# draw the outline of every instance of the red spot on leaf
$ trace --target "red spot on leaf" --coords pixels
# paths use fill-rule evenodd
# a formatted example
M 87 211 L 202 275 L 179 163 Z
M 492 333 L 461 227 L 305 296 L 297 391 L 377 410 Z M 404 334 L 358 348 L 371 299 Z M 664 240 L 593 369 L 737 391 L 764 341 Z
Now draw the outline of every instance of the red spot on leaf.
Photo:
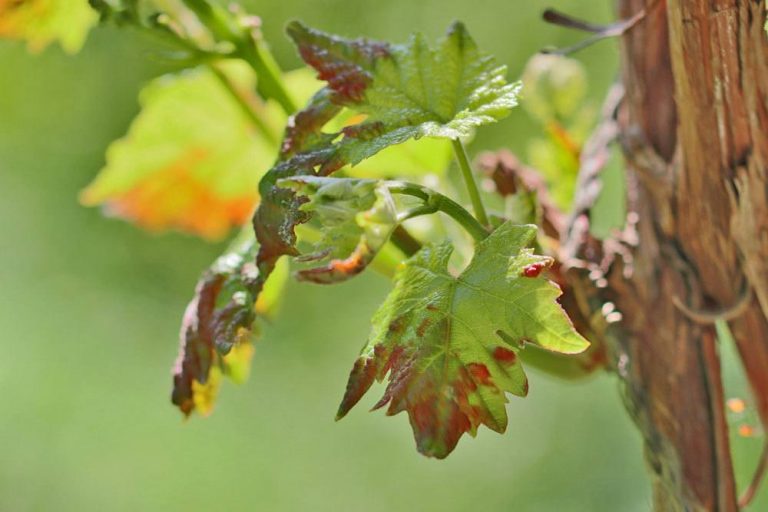
M 488 386 L 493 386 L 493 383 L 490 377 L 490 373 L 488 369 L 484 364 L 480 363 L 470 363 L 467 367 L 473 378 L 478 382 L 483 385 Z
M 548 266 L 546 262 L 537 262 L 526 266 L 523 269 L 521 275 L 525 277 L 532 278 L 538 277 L 542 271 Z
M 505 366 L 510 366 L 516 363 L 517 358 L 517 354 L 513 351 L 504 347 L 499 346 L 494 349 L 493 355 L 494 359 Z

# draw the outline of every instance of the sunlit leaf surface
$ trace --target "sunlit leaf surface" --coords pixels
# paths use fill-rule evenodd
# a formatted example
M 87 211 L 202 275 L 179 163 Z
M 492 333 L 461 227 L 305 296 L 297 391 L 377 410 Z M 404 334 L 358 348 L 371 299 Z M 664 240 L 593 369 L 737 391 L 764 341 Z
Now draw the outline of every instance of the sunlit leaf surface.
M 220 67 L 245 101 L 249 101 L 267 131 L 258 129 L 238 102 L 210 69 L 200 68 L 177 75 L 164 76 L 150 83 L 141 93 L 142 111 L 133 122 L 127 136 L 110 145 L 107 155 L 107 165 L 81 195 L 82 203 L 89 205 L 102 205 L 108 214 L 126 219 L 152 231 L 175 229 L 211 239 L 220 239 L 233 227 L 245 224 L 258 201 L 257 182 L 275 158 L 279 131 L 286 118 L 278 106 L 270 102 L 265 104 L 252 94 L 256 78 L 251 70 L 241 63 L 230 62 Z M 305 82 L 314 82 L 307 72 L 288 74 L 287 81 L 299 90 Z
M 97 21 L 97 15 L 89 6 L 87 1 L 59 0 L 0 0 L 0 38 L 26 40 L 30 50 L 36 52 L 57 41 L 66 52 L 75 53 L 81 48 L 91 27 Z
M 561 289 L 540 274 L 552 261 L 549 257 L 535 255 L 527 247 L 535 239 L 536 227 L 504 223 L 477 247 L 475 256 L 467 268 L 457 277 L 448 268 L 452 247 L 449 243 L 426 247 L 406 262 L 396 277 L 395 288 L 374 316 L 371 337 L 355 364 L 338 414 L 341 418 L 354 406 L 376 380 L 389 379 L 386 391 L 374 408 L 387 406 L 388 416 L 407 410 L 419 451 L 426 455 L 442 458 L 450 454 L 465 431 L 473 435 L 481 423 L 500 433 L 507 429 L 506 392 L 525 397 L 528 391 L 528 384 L 517 354 L 527 342 L 548 350 L 569 354 L 583 352 L 589 345 L 575 330 L 557 301 Z

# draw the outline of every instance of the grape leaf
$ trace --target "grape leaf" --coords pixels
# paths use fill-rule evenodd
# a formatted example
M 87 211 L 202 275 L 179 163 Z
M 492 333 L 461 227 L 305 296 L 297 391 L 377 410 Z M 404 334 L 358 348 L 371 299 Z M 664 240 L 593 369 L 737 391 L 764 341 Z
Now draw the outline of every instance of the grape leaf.
M 330 102 L 330 91 L 324 87 L 315 95 L 304 109 L 291 117 L 288 121 L 278 161 L 275 166 L 266 173 L 259 183 L 261 201 L 253 219 L 254 229 L 260 247 L 257 258 L 258 267 L 262 273 L 268 274 L 279 258 L 284 255 L 299 255 L 295 247 L 296 240 L 295 227 L 309 220 L 309 214 L 299 209 L 306 199 L 300 197 L 292 190 L 278 186 L 278 181 L 283 178 L 307 175 L 328 174 L 339 168 L 327 167 L 334 152 L 332 141 L 335 135 L 323 133 L 321 128 L 339 112 L 340 108 Z
M 36 52 L 40 51 L 56 40 L 67 53 L 74 53 L 80 50 L 91 27 L 97 21 L 97 15 L 85 1 L 53 0 L 0 0 L 0 38 L 27 40 L 29 51 Z
M 126 219 L 152 231 L 175 229 L 211 239 L 219 239 L 249 219 L 258 200 L 257 187 L 260 178 L 278 150 L 277 135 L 286 119 L 279 106 L 272 102 L 261 104 L 252 95 L 256 76 L 245 64 L 232 61 L 218 65 L 245 98 L 250 94 L 261 120 L 272 137 L 257 129 L 238 103 L 209 69 L 200 68 L 176 75 L 165 76 L 153 81 L 141 93 L 142 111 L 133 122 L 128 135 L 112 144 L 107 152 L 107 165 L 80 196 L 84 205 L 103 205 L 106 213 Z M 304 82 L 315 82 L 306 70 L 286 74 L 286 82 L 292 90 L 304 88 Z
M 508 84 L 505 79 L 506 67 L 498 65 L 492 57 L 481 53 L 461 22 L 454 23 L 435 49 L 431 49 L 422 35 L 416 34 L 403 46 L 361 39 L 347 40 L 311 29 L 294 20 L 286 30 L 298 47 L 302 58 L 319 72 L 318 78 L 327 81 L 334 94 L 334 101 L 367 116 L 360 124 L 344 128 L 337 158 L 353 165 L 389 146 L 425 136 L 455 139 L 471 135 L 473 128 L 504 118 L 517 103 L 520 83 Z
M 366 268 L 389 238 L 398 221 L 395 203 L 386 186 L 375 180 L 342 179 L 305 176 L 279 180 L 278 185 L 290 188 L 302 198 L 308 199 L 302 205 L 301 210 L 312 214 L 321 228 L 321 237 L 313 246 L 312 253 L 303 255 L 302 261 L 326 261 L 326 265 L 300 270 L 296 273 L 297 279 L 319 283 L 332 283 L 342 281 L 356 275 Z
M 349 164 L 354 165 L 388 147 L 425 136 L 451 138 L 469 135 L 474 127 L 503 118 L 516 103 L 519 84 L 507 84 L 504 78 L 505 68 L 480 52 L 461 24 L 453 25 L 437 50 L 429 49 L 422 36 L 416 35 L 405 45 L 338 38 L 306 27 L 298 22 L 291 22 L 287 31 L 295 41 L 304 60 L 318 70 L 320 79 L 328 82 L 328 86 L 317 94 L 305 109 L 290 119 L 278 163 L 263 178 L 259 185 L 262 201 L 254 217 L 254 225 L 261 248 L 258 256 L 259 268 L 265 271 L 282 255 L 297 256 L 295 227 L 310 220 L 311 213 L 300 208 L 305 201 L 293 191 L 278 186 L 279 179 L 297 176 L 325 176 Z M 323 132 L 323 128 L 342 111 L 341 106 L 366 116 L 360 123 L 343 128 L 339 134 Z
M 527 379 L 517 355 L 525 343 L 533 343 L 547 350 L 569 354 L 580 353 L 588 347 L 588 342 L 577 333 L 556 300 L 561 293 L 559 287 L 542 276 L 540 272 L 553 263 L 551 258 L 535 255 L 526 247 L 535 239 L 536 227 L 531 225 L 516 225 L 506 222 L 478 245 L 473 260 L 457 278 L 449 272 L 448 261 L 453 249 L 449 243 L 427 246 L 406 262 L 397 275 L 394 289 L 374 316 L 371 337 L 354 366 L 338 414 L 340 419 L 359 401 L 375 380 L 381 381 L 389 373 L 387 389 L 375 409 L 388 405 L 388 416 L 407 410 L 419 452 L 442 459 L 451 452 L 465 431 L 475 436 L 478 425 L 484 424 L 497 432 L 503 432 L 507 424 L 505 391 L 523 397 L 528 393 Z
M 349 166 L 344 169 L 345 175 L 358 178 L 418 178 L 429 174 L 444 175 L 448 169 L 453 157 L 451 144 L 449 140 L 436 138 L 425 137 L 419 140 L 412 139 L 388 148 L 357 164 L 353 167 Z M 325 125 L 324 131 L 341 133 L 344 128 L 356 125 L 365 120 L 366 116 L 345 108 L 335 118 Z
M 450 142 L 446 140 L 433 138 L 424 138 L 420 140 L 410 140 L 381 152 L 345 170 L 346 174 L 352 177 L 363 178 L 416 178 L 430 174 L 440 176 L 445 174 L 453 157 Z
M 268 280 L 260 276 L 253 262 L 257 249 L 257 245 L 250 230 L 244 230 L 239 240 L 204 273 L 197 285 L 195 295 L 186 310 L 182 324 L 180 353 L 174 370 L 172 401 L 187 416 L 196 411 L 204 415 L 210 413 L 223 374 L 238 383 L 246 380 L 253 350 L 252 341 L 252 327 L 257 315 L 271 315 L 278 303 L 278 297 L 287 278 L 287 266 L 272 272 Z

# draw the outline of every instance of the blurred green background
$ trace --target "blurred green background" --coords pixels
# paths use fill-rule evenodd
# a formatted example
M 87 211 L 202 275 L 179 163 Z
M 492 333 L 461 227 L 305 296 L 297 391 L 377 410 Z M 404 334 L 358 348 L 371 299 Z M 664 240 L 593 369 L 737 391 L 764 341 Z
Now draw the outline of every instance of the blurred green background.
M 241 388 L 225 383 L 215 415 L 184 422 L 170 403 L 170 368 L 176 355 L 179 320 L 200 271 L 223 249 L 180 234 L 151 235 L 77 204 L 77 193 L 103 165 L 106 145 L 124 134 L 138 108 L 137 94 L 143 83 L 168 69 L 151 55 L 151 44 L 129 31 L 97 27 L 80 54 L 68 57 L 55 47 L 32 57 L 21 43 L 0 42 L 0 305 L 2 414 L 0 420 L 0 510 L 157 511 L 186 510 L 275 510 L 462 511 L 471 509 L 531 511 L 639 511 L 650 509 L 649 484 L 643 468 L 640 438 L 621 406 L 615 378 L 604 374 L 582 383 L 562 383 L 530 370 L 531 390 L 528 400 L 511 398 L 509 431 L 502 437 L 483 428 L 477 439 L 465 438 L 446 461 L 429 460 L 417 454 L 405 414 L 392 418 L 364 412 L 378 398 L 375 392 L 340 424 L 332 420 L 350 368 L 368 332 L 370 315 L 388 290 L 385 279 L 369 274 L 333 289 L 291 284 L 282 312 L 258 344 L 251 380 Z M 262 17 L 266 35 L 284 69 L 300 65 L 281 28 L 293 17 L 327 31 L 401 41 L 416 29 L 436 38 L 453 19 L 464 20 L 481 46 L 509 65 L 511 77 L 518 77 L 527 58 L 543 46 L 572 44 L 580 35 L 545 25 L 538 16 L 549 5 L 599 22 L 612 19 L 608 2 L 550 0 L 440 1 L 282 0 L 249 3 L 248 8 Z M 508 146 L 523 155 L 528 135 L 536 129 L 520 108 L 507 120 L 481 132 L 470 150 Z M 591 96 L 598 102 L 616 72 L 616 45 L 609 41 L 578 54 L 590 72 Z

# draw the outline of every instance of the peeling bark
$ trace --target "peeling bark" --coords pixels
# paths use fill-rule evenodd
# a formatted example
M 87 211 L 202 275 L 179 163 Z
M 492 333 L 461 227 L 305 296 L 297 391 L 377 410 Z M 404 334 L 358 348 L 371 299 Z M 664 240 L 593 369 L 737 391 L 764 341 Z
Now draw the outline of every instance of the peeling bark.
M 595 135 L 593 148 L 585 148 L 575 210 L 561 236 L 561 261 L 570 282 L 594 312 L 609 300 L 620 310 L 623 321 L 599 328 L 609 355 L 609 364 L 621 378 L 626 406 L 644 436 L 646 456 L 652 475 L 655 510 L 734 511 L 738 509 L 729 445 L 715 327 L 689 311 L 729 311 L 745 289 L 756 296 L 737 311 L 730 324 L 764 424 L 768 425 L 768 43 L 763 27 L 765 14 L 762 0 L 619 0 L 619 17 L 628 19 L 644 8 L 647 16 L 621 38 L 623 100 Z M 588 234 L 589 210 L 594 200 L 594 182 L 600 180 L 594 153 L 609 143 L 604 136 L 613 129 L 626 155 L 629 214 L 627 228 L 613 240 L 597 241 Z

